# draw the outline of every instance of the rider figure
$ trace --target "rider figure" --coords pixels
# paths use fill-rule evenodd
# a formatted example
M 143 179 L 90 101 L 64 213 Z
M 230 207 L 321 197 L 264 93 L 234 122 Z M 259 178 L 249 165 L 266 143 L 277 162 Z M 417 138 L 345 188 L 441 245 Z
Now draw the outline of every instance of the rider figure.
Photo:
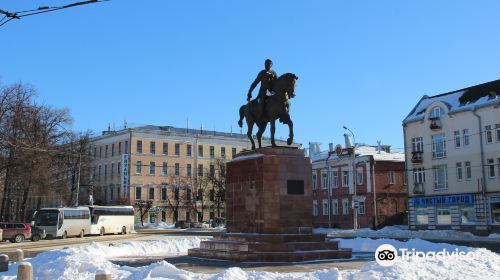
M 247 97 L 247 101 L 251 101 L 250 100 L 252 96 L 252 92 L 259 82 L 261 86 L 259 92 L 258 97 L 259 111 L 262 113 L 264 109 L 267 91 L 272 92 L 273 88 L 273 84 L 277 78 L 277 75 L 275 71 L 271 69 L 273 65 L 272 61 L 269 59 L 265 59 L 265 69 L 259 72 L 255 80 L 251 85 Z

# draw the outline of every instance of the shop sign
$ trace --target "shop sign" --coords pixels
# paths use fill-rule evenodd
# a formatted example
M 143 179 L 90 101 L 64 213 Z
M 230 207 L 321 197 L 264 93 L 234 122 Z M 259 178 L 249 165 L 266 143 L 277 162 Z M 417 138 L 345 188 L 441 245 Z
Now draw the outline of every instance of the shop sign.
M 421 197 L 415 197 L 409 200 L 411 205 L 418 206 L 422 206 L 441 205 L 464 204 L 474 204 L 474 196 L 470 194 L 464 194 L 462 195 L 437 196 Z

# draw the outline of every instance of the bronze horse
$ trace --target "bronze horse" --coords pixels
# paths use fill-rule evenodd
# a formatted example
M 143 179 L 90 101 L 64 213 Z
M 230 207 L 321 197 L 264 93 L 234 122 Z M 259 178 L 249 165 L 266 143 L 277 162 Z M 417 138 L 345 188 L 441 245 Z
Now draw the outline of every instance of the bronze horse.
M 293 123 L 289 114 L 289 108 L 290 106 L 289 99 L 295 97 L 295 83 L 298 78 L 294 73 L 286 73 L 279 77 L 275 82 L 273 86 L 274 92 L 273 96 L 268 96 L 265 103 L 264 112 L 260 113 L 258 101 L 255 99 L 240 107 L 239 113 L 240 117 L 238 123 L 241 128 L 243 125 L 243 118 L 245 118 L 247 123 L 248 128 L 247 135 L 252 144 L 252 150 L 255 150 L 255 143 L 253 139 L 252 132 L 254 124 L 257 124 L 258 128 L 257 137 L 259 149 L 261 146 L 261 142 L 262 136 L 269 121 L 271 124 L 271 143 L 273 147 L 276 147 L 274 136 L 275 134 L 275 122 L 278 118 L 283 124 L 287 124 L 289 128 L 289 137 L 286 144 L 291 145 L 293 142 Z

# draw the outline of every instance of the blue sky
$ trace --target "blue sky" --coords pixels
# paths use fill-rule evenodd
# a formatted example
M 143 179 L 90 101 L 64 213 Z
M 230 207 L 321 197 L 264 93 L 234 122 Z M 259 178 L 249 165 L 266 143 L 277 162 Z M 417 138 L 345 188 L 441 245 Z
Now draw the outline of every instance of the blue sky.
M 74 119 L 73 128 L 77 130 L 91 129 L 98 133 L 112 123 L 120 127 L 125 119 L 130 125 L 153 124 L 185 127 L 187 118 L 192 128 L 198 128 L 203 123 L 205 129 L 240 131 L 237 124 L 239 106 L 244 104 L 247 91 L 266 58 L 272 58 L 277 74 L 292 72 L 298 76 L 297 95 L 292 104 L 291 114 L 295 124 L 296 141 L 305 144 L 312 141 L 322 142 L 325 149 L 329 142 L 343 143 L 343 125 L 347 125 L 355 134 L 356 141 L 372 144 L 379 140 L 400 150 L 403 146 L 402 120 L 424 94 L 433 95 L 466 87 L 500 78 L 500 35 L 499 1 L 385 1 L 152 1 L 113 0 L 105 3 L 88 5 L 11 21 L 0 28 L 0 78 L 3 85 L 20 81 L 34 85 L 39 90 L 39 101 L 55 106 L 69 108 Z M 7 0 L 0 3 L 0 8 L 11 12 L 76 1 L 21 1 Z M 288 128 L 278 125 L 277 136 L 287 137 Z

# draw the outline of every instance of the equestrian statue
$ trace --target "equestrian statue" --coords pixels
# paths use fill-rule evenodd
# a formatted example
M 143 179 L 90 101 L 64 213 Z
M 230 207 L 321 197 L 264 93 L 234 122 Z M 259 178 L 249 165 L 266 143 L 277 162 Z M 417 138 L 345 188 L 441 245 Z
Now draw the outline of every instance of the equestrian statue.
M 289 115 L 290 103 L 289 99 L 295 97 L 295 84 L 298 77 L 292 73 L 286 73 L 279 77 L 271 68 L 273 64 L 268 58 L 265 62 L 265 69 L 259 72 L 256 79 L 252 84 L 247 95 L 247 104 L 241 106 L 239 112 L 240 118 L 238 122 L 239 126 L 243 127 L 243 118 L 245 118 L 247 123 L 248 128 L 247 135 L 252 144 L 252 150 L 255 150 L 255 143 L 252 134 L 254 123 L 258 128 L 257 137 L 259 149 L 261 146 L 261 142 L 262 136 L 267 126 L 267 122 L 271 124 L 271 143 L 272 147 L 276 147 L 274 135 L 275 135 L 275 121 L 278 120 L 289 127 L 289 137 L 286 144 L 291 145 L 293 142 L 293 123 Z M 260 89 L 257 98 L 251 100 L 253 89 L 260 83 Z

